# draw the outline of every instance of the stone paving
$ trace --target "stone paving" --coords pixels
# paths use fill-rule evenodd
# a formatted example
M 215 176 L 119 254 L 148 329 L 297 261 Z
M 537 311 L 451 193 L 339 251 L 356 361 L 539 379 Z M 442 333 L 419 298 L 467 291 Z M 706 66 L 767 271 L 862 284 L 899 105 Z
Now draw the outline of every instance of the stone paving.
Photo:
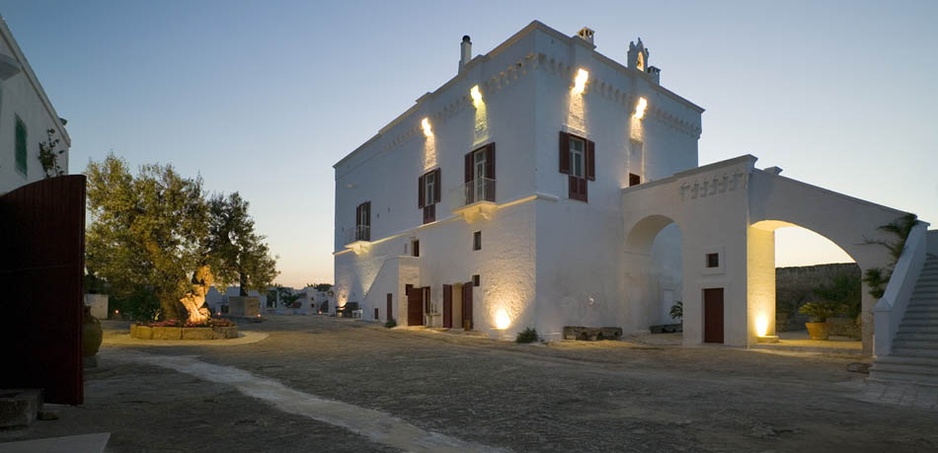
M 374 323 L 314 316 L 271 316 L 267 322 L 240 325 L 246 337 L 224 344 L 172 344 L 138 343 L 126 339 L 128 324 L 105 322 L 105 342 L 96 367 L 86 371 L 86 404 L 76 407 L 46 406 L 58 420 L 37 421 L 27 429 L 0 432 L 0 443 L 74 435 L 109 434 L 107 452 L 229 451 L 320 451 L 331 452 L 452 451 L 609 452 L 681 451 L 708 452 L 755 451 L 938 451 L 938 411 L 881 403 L 886 400 L 930 401 L 923 392 L 905 396 L 884 390 L 876 399 L 863 374 L 847 371 L 848 365 L 862 360 L 853 353 L 675 346 L 660 337 L 643 341 L 568 342 L 524 345 L 426 329 L 386 329 Z M 405 435 L 386 435 L 400 428 Z

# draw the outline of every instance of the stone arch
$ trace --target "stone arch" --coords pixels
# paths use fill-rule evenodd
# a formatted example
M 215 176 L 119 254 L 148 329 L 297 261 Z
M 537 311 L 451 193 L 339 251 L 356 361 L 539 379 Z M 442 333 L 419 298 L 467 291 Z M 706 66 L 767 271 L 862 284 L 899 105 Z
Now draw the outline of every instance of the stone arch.
M 665 315 L 672 304 L 682 298 L 683 269 L 681 262 L 681 230 L 679 224 L 668 216 L 661 214 L 651 214 L 642 218 L 627 228 L 625 237 L 624 254 L 625 261 L 623 278 L 625 287 L 626 327 L 630 332 L 646 331 L 651 325 L 668 323 Z

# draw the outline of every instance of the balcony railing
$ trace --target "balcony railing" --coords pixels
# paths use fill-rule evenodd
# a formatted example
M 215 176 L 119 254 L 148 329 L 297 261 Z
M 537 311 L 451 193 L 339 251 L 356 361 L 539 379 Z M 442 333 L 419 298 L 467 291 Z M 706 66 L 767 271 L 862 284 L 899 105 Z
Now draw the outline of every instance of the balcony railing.
M 458 187 L 452 191 L 452 205 L 454 210 L 479 202 L 495 202 L 495 196 L 496 182 L 494 179 L 482 178 L 477 178 Z
M 358 225 L 354 227 L 345 230 L 345 244 L 350 244 L 356 242 L 370 242 L 370 226 Z

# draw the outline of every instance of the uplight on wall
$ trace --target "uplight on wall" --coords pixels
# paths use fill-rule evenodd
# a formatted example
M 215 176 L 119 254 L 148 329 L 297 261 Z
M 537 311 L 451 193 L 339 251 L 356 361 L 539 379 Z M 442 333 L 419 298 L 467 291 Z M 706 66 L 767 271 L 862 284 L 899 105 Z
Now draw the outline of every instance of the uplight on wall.
M 584 69 L 579 68 L 575 77 L 574 82 L 574 86 L 572 90 L 572 94 L 580 94 L 584 92 L 586 84 L 589 78 L 589 72 Z
M 504 309 L 499 309 L 495 315 L 495 325 L 496 329 L 500 330 L 504 330 L 508 328 L 511 324 L 511 320 L 506 310 Z
M 482 96 L 480 89 L 478 85 L 474 85 L 470 91 L 470 96 L 474 104 L 477 108 L 483 101 Z
M 640 97 L 636 106 L 635 115 L 634 113 L 636 119 L 641 119 L 644 117 L 645 111 L 647 107 L 647 101 L 644 97 Z
M 433 132 L 428 118 L 424 117 L 421 122 L 421 126 L 423 130 L 424 135 L 428 138 L 434 137 L 433 136 Z
M 768 334 L 769 321 L 768 316 L 764 314 L 759 314 L 756 319 L 756 332 L 758 337 L 764 337 Z

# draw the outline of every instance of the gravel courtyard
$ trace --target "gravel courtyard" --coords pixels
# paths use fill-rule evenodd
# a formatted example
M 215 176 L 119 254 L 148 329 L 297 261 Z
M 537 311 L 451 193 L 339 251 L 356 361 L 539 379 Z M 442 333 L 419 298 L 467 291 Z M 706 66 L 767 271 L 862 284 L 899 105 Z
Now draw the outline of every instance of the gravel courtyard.
M 59 419 L 35 422 L 28 429 L 0 432 L 0 442 L 110 431 L 109 452 L 227 451 L 322 451 L 331 452 L 400 451 L 394 445 L 318 420 L 285 412 L 265 401 L 247 395 L 228 384 L 200 378 L 161 366 L 124 360 L 126 353 L 165 356 L 240 370 L 300 392 L 387 414 L 428 432 L 463 441 L 482 449 L 528 452 L 632 452 L 667 451 L 711 452 L 880 451 L 938 451 L 938 412 L 859 401 L 866 375 L 847 371 L 847 365 L 859 359 L 849 355 L 772 352 L 715 347 L 688 348 L 628 342 L 566 342 L 548 345 L 525 345 L 420 329 L 390 329 L 361 321 L 309 316 L 270 316 L 266 322 L 240 324 L 250 342 L 205 345 L 180 342 L 161 346 L 127 338 L 128 324 L 108 321 L 98 367 L 86 370 L 85 404 L 77 407 L 47 406 Z

